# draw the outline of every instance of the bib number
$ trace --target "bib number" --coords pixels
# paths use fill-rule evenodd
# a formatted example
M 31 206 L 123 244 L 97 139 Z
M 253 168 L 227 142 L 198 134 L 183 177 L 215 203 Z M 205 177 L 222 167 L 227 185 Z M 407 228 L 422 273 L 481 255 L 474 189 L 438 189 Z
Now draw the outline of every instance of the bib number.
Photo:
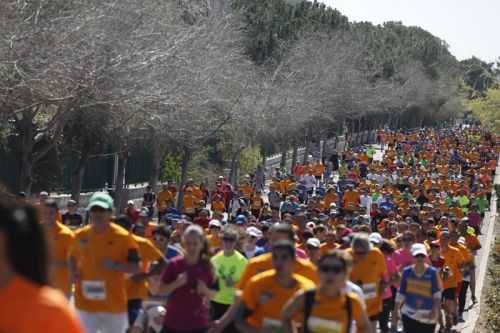
M 283 333 L 282 325 L 280 320 L 278 320 L 270 318 L 264 318 L 263 321 L 263 327 L 266 328 L 271 328 L 274 333 Z
M 89 300 L 96 300 L 101 301 L 106 299 L 106 288 L 105 281 L 95 281 L 85 280 L 81 282 L 81 284 L 83 297 Z
M 364 295 L 366 299 L 373 299 L 377 297 L 377 285 L 374 283 L 370 283 L 368 284 L 364 284 L 362 287 Z
M 311 332 L 316 333 L 339 333 L 343 332 L 343 327 L 342 323 L 335 321 L 331 320 L 327 320 L 315 317 L 311 317 L 308 321 L 308 327 Z

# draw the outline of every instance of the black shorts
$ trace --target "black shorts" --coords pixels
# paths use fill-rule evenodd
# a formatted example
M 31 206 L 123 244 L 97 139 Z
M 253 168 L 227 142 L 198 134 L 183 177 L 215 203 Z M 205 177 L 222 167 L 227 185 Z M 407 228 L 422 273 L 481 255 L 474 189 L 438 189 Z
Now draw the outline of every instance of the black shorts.
M 448 288 L 444 290 L 443 289 L 442 296 L 442 300 L 455 300 L 456 298 L 456 288 Z
M 316 181 L 317 180 L 321 180 L 322 176 L 315 176 Z
M 369 320 L 372 321 L 378 321 L 379 319 L 380 314 L 375 314 L 377 315 L 373 315 L 369 317 Z

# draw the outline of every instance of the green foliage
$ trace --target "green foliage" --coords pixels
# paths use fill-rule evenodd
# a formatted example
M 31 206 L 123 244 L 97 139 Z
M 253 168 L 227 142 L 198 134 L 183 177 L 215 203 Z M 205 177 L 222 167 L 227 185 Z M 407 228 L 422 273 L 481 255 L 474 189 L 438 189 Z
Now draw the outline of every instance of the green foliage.
M 492 332 L 500 332 L 500 316 L 497 315 L 500 313 L 500 244 L 500 240 L 497 240 L 493 249 L 493 250 L 488 267 L 488 271 L 490 279 L 490 285 L 488 291 L 485 293 L 486 297 L 486 317 L 485 324 L 488 329 Z
M 181 176 L 181 162 L 182 158 L 181 154 L 176 152 L 170 151 L 165 156 L 163 160 L 162 167 L 162 172 L 160 178 L 162 182 L 171 181 L 180 182 Z
M 244 175 L 255 171 L 255 170 L 262 162 L 262 157 L 260 151 L 260 146 L 256 146 L 248 147 L 242 150 L 240 157 L 239 163 L 240 171 L 240 175 Z
M 247 51 L 253 61 L 260 64 L 272 59 L 279 59 L 281 55 L 286 49 L 287 43 L 295 38 L 298 32 L 304 29 L 311 29 L 315 30 L 324 29 L 348 28 L 348 19 L 337 11 L 318 2 L 301 1 L 297 3 L 291 1 L 281 0 L 233 0 L 233 7 L 240 10 L 243 15 L 247 37 L 246 45 Z
M 498 86 L 498 80 L 494 77 L 498 74 L 494 67 L 494 63 L 487 63 L 473 56 L 472 58 L 461 61 L 460 64 L 464 73 L 463 76 L 464 83 L 469 87 L 468 98 L 472 99 L 485 96 L 488 89 L 493 88 Z
M 495 133 L 500 135 L 500 88 L 495 89 L 491 89 L 486 93 L 485 97 L 474 99 L 466 102 L 466 104 L 473 112 L 477 118 L 481 121 L 482 125 L 489 129 Z
M 181 177 L 181 173 L 182 153 L 175 151 L 168 151 L 163 160 L 161 177 L 160 178 L 162 182 L 169 181 L 175 181 L 176 183 L 180 183 Z M 207 156 L 207 149 L 201 149 L 194 153 L 188 169 L 188 177 L 199 181 L 204 180 L 207 176 L 207 169 L 211 168 Z

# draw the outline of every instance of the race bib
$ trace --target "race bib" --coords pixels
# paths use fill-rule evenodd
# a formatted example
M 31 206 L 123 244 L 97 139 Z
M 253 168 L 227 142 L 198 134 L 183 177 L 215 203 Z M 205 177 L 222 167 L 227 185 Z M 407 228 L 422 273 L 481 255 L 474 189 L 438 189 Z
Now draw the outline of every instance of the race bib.
M 280 320 L 269 318 L 263 318 L 263 327 L 265 328 L 269 328 L 275 333 L 283 333 L 282 325 Z
M 187 208 L 185 209 L 186 213 L 190 214 L 194 213 L 194 208 Z
M 311 317 L 308 321 L 308 326 L 309 330 L 313 333 L 339 333 L 343 332 L 343 324 L 340 322 L 335 321 L 331 320 L 327 320 L 315 317 Z
M 363 284 L 362 288 L 363 290 L 364 295 L 366 299 L 373 299 L 377 297 L 377 287 L 376 283 L 370 283 L 366 284 Z
M 89 300 L 105 300 L 106 298 L 106 288 L 105 281 L 99 281 L 83 280 L 82 282 L 81 280 L 81 285 L 83 297 Z

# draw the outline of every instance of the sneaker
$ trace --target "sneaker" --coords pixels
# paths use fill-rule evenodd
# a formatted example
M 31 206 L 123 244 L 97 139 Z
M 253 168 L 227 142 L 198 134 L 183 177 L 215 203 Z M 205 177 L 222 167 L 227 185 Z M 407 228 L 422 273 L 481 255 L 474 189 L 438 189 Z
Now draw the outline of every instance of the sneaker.
M 465 321 L 463 317 L 463 314 L 459 314 L 458 317 L 458 323 L 464 323 Z
M 472 298 L 472 303 L 474 304 L 478 303 L 477 298 L 475 296 L 472 296 L 471 300 Z

